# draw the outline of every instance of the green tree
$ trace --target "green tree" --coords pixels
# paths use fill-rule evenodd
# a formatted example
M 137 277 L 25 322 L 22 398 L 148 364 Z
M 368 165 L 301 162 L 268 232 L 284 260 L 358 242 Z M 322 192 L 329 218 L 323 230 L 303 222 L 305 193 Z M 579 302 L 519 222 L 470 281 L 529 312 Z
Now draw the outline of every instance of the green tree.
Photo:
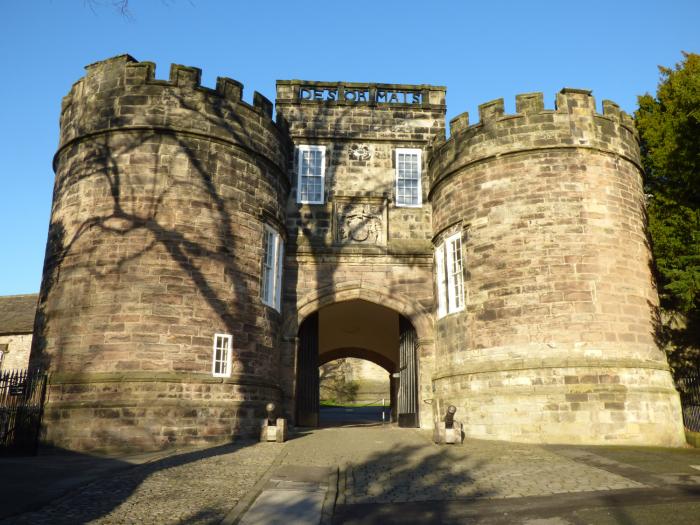
M 700 300 L 700 54 L 683 53 L 683 60 L 673 68 L 659 67 L 661 77 L 655 97 L 649 94 L 638 97 L 639 108 L 635 113 L 635 120 L 640 133 L 642 155 L 645 171 L 645 189 L 649 196 L 648 205 L 649 231 L 656 263 L 666 330 L 673 356 L 671 360 L 674 368 L 691 366 L 698 369 L 697 353 L 687 350 L 698 347 Z

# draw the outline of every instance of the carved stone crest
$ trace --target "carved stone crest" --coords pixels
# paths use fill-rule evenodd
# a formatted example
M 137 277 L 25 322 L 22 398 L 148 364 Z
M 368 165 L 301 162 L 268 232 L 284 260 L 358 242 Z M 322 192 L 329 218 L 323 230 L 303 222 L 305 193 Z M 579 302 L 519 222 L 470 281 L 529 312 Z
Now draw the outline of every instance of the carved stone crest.
M 370 149 L 367 145 L 353 144 L 350 149 L 349 156 L 351 160 L 369 160 L 371 157 L 371 153 Z
M 367 198 L 358 200 L 340 197 L 335 201 L 335 241 L 339 244 L 347 244 L 386 245 L 386 207 L 383 198 Z
M 410 132 L 410 126 L 406 123 L 405 122 L 391 126 L 391 132 L 396 133 Z

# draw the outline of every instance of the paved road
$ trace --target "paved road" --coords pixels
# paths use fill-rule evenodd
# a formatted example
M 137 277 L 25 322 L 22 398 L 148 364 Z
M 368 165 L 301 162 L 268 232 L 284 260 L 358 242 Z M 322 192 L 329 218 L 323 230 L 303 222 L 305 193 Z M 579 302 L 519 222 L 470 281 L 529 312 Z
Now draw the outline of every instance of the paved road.
M 130 524 L 220 523 L 225 515 L 243 517 L 243 503 L 250 505 L 261 488 L 293 489 L 300 493 L 307 481 L 281 476 L 280 472 L 321 472 L 339 472 L 334 523 L 462 523 L 546 525 L 601 524 L 700 524 L 700 450 L 629 447 L 554 447 L 471 440 L 460 446 L 435 446 L 425 431 L 384 426 L 350 426 L 299 430 L 286 444 L 242 442 L 233 445 L 152 458 L 134 466 L 120 460 L 92 470 L 92 479 L 64 487 L 69 492 L 39 510 L 5 519 L 1 524 Z M 60 461 L 42 457 L 23 460 L 0 460 L 0 498 L 7 497 L 13 482 L 12 470 L 23 468 L 24 487 L 32 487 L 30 480 L 35 475 L 34 492 L 24 494 L 25 501 L 46 502 L 45 479 L 60 479 Z M 315 487 L 309 499 L 318 510 L 322 497 L 314 492 L 333 493 L 336 483 Z M 91 467 L 89 458 L 83 457 L 84 466 Z M 16 489 L 13 498 L 21 497 Z
M 390 416 L 390 407 L 372 406 L 365 407 L 321 407 L 320 412 L 320 424 L 322 427 L 335 426 L 346 426 L 376 424 L 382 422 L 382 412 L 386 422 Z

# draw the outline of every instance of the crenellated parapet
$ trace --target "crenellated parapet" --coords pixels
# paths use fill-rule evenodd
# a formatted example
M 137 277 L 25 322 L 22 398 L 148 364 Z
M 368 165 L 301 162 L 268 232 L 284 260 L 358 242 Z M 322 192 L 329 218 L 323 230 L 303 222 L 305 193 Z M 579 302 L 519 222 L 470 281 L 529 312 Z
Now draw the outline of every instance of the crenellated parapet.
M 445 142 L 435 144 L 430 166 L 433 185 L 439 184 L 443 178 L 473 163 L 479 162 L 491 157 L 522 152 L 560 148 L 587 148 L 610 153 L 621 157 L 636 165 L 640 166 L 638 136 L 632 118 L 610 100 L 603 100 L 603 114 L 596 112 L 595 99 L 588 90 L 564 88 L 556 96 L 555 110 L 545 109 L 543 94 L 538 92 L 516 95 L 516 114 L 505 114 L 503 98 L 479 105 L 479 122 L 470 126 L 468 113 L 462 113 L 450 121 L 451 138 Z
M 215 90 L 201 85 L 201 69 L 174 64 L 170 68 L 169 80 L 156 80 L 155 75 L 155 64 L 151 62 L 139 62 L 129 55 L 121 55 L 86 66 L 87 75 L 74 84 L 62 103 L 59 153 L 68 145 L 82 137 L 116 130 L 123 131 L 131 129 L 142 131 L 148 129 L 160 131 L 187 133 L 243 147 L 266 159 L 284 173 L 289 147 L 286 136 L 272 120 L 273 103 L 256 91 L 251 105 L 242 100 L 243 84 L 227 77 L 218 77 Z

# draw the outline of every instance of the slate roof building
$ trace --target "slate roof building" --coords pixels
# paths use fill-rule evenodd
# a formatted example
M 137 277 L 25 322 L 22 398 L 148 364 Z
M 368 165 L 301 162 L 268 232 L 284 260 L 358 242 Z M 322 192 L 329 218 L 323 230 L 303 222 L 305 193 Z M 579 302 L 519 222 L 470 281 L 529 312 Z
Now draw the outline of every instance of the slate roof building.
M 295 425 L 318 425 L 318 365 L 345 356 L 371 360 L 393 373 L 392 396 L 399 425 L 429 428 L 454 403 L 468 436 L 528 442 L 681 445 L 684 441 L 679 401 L 665 357 L 655 340 L 658 298 L 650 270 L 638 140 L 631 118 L 607 100 L 599 113 L 589 90 L 563 89 L 548 109 L 540 92 L 518 95 L 515 114 L 506 114 L 502 98 L 480 106 L 476 124 L 464 113 L 453 119 L 446 138 L 444 86 L 278 80 L 276 105 L 254 92 L 252 105 L 243 101 L 241 83 L 220 77 L 214 89 L 202 87 L 198 68 L 172 65 L 169 80 L 156 80 L 154 64 L 123 55 L 90 65 L 62 102 L 60 143 L 54 162 L 56 181 L 31 361 L 51 371 L 43 439 L 51 444 L 79 450 L 157 449 L 174 444 L 222 442 L 257 429 L 265 404 L 274 400 Z

